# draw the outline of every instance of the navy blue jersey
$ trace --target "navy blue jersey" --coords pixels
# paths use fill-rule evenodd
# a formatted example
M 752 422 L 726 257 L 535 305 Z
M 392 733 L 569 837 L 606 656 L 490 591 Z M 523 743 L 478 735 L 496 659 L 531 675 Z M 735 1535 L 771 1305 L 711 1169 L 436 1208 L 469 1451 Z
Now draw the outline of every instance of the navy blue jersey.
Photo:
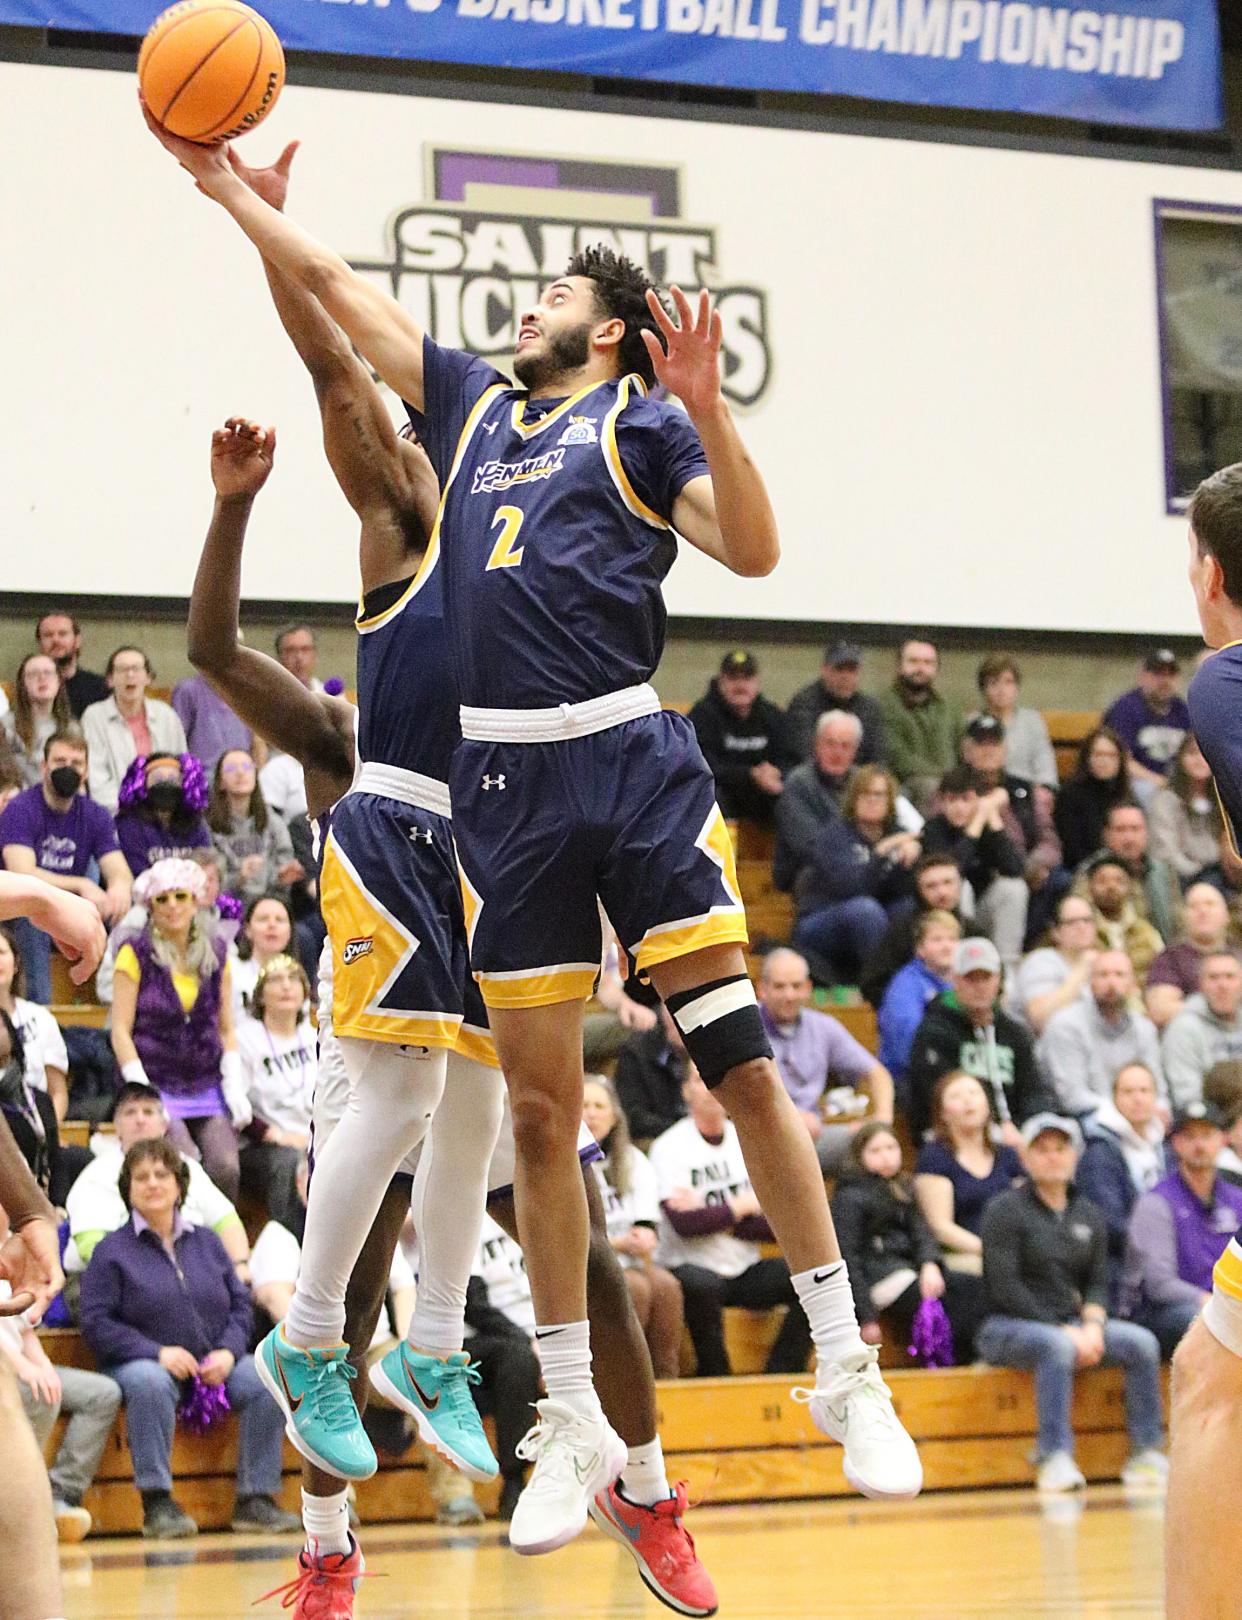
M 387 764 L 447 783 L 450 761 L 461 737 L 443 601 L 443 571 L 434 548 L 429 548 L 422 565 L 390 604 L 366 613 L 383 594 L 372 592 L 357 619 L 358 754 L 361 762 Z
M 1242 851 L 1242 642 L 1235 642 L 1218 651 L 1205 661 L 1193 677 L 1187 696 L 1193 733 L 1213 773 L 1218 796 L 1235 853 Z
M 425 409 L 409 415 L 438 475 L 443 495 L 433 546 L 444 558 L 447 617 L 460 700 L 471 707 L 526 708 L 581 702 L 649 680 L 663 652 L 666 618 L 661 585 L 677 553 L 670 522 L 674 502 L 689 480 L 709 472 L 699 437 L 682 410 L 650 399 L 636 375 L 606 381 L 564 400 L 532 400 L 483 361 L 424 340 Z

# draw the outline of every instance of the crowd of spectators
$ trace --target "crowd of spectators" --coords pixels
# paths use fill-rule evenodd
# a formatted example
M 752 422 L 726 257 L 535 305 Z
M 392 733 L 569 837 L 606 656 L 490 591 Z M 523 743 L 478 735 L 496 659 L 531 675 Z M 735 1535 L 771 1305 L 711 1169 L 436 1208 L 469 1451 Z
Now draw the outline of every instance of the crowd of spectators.
M 1158 1366 L 1201 1306 L 1216 1255 L 1242 1222 L 1242 961 L 1232 942 L 1236 874 L 1178 690 L 1176 659 L 1162 648 L 1089 736 L 1063 785 L 1042 716 L 1020 705 L 1021 673 L 1012 657 L 983 660 L 975 711 L 961 714 L 938 687 L 938 649 L 917 638 L 901 645 L 893 684 L 873 697 L 860 689 L 860 649 L 837 641 L 785 712 L 764 696 L 754 656 L 730 652 L 691 714 L 727 816 L 771 829 L 774 885 L 793 899 L 789 938 L 765 942 L 756 988 L 779 1075 L 804 1121 L 826 1179 L 865 1337 L 904 1349 L 924 1319 L 944 1318 L 946 1355 L 1035 1372 L 1041 1487 L 1056 1491 L 1080 1484 L 1068 1411 L 1075 1370 L 1112 1361 L 1126 1368 L 1133 1481 L 1162 1475 Z M 102 677 L 80 667 L 81 635 L 70 615 L 45 615 L 0 727 L 0 851 L 8 868 L 35 872 L 92 900 L 112 933 L 98 985 L 117 1073 L 111 1123 L 86 1149 L 61 1147 L 58 1124 L 76 1116 L 75 1065 L 49 1010 L 51 961 L 40 936 L 0 930 L 0 1103 L 45 1187 L 64 1205 L 79 1324 L 104 1376 L 90 1386 L 59 1374 L 20 1326 L 2 1341 L 41 1434 L 58 1408 L 74 1415 L 51 1474 L 65 1534 L 84 1534 L 81 1503 L 118 1402 L 124 1400 L 147 1533 L 177 1537 L 196 1528 L 173 1496 L 169 1454 L 186 1394 L 222 1389 L 240 1417 L 236 1528 L 293 1528 L 277 1505 L 281 1421 L 252 1372 L 257 1320 L 279 1320 L 296 1276 L 305 1201 L 315 1053 L 309 953 L 317 943 L 301 771 L 242 725 L 198 677 L 179 684 L 170 707 L 150 695 L 151 662 L 139 647 L 118 647 Z M 767 1314 L 766 1368 L 799 1375 L 810 1353 L 809 1328 L 752 1187 L 732 1122 L 699 1077 L 667 1012 L 629 999 L 619 957 L 605 976 L 600 1047 L 616 1076 L 587 1075 L 582 1116 L 604 1155 L 596 1170 L 609 1233 L 659 1377 L 730 1372 L 729 1308 Z M 475 1262 L 467 1313 L 483 1408 L 495 1413 L 506 1502 L 521 1489 L 520 1439 L 539 1383 L 522 1251 L 490 1226 Z M 299 624 L 277 638 L 278 656 L 307 685 L 316 685 L 314 633 Z M 871 1002 L 880 1036 L 874 1053 L 815 1000 Z M 449 1523 L 478 1516 L 461 1486 L 442 1503 Z M 267 1218 L 252 1253 L 241 1211 Z

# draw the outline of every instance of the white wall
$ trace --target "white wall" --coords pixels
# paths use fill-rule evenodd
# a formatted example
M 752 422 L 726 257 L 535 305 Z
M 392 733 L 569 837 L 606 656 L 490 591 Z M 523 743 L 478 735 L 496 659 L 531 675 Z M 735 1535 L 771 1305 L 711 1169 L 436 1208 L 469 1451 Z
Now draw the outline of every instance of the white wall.
M 718 231 L 718 281 L 767 289 L 771 386 L 742 424 L 779 507 L 786 559 L 771 580 L 744 583 L 691 556 L 670 579 L 669 608 L 684 614 L 1175 632 L 1194 628 L 1184 567 L 1184 523 L 1165 515 L 1151 205 L 1156 196 L 1242 204 L 1242 175 L 936 145 L 296 88 L 243 148 L 248 161 L 266 161 L 288 137 L 303 136 L 289 211 L 350 259 L 385 256 L 384 225 L 396 210 L 425 199 L 424 144 L 680 164 L 685 218 Z M 129 75 L 0 64 L 0 215 L 6 223 L 0 302 L 7 410 L 0 438 L 0 589 L 186 595 L 211 502 L 206 451 L 211 427 L 234 411 L 260 416 L 281 429 L 277 471 L 257 510 L 244 584 L 246 595 L 341 601 L 354 595 L 354 523 L 323 463 L 311 391 L 275 322 L 253 250 L 143 131 Z

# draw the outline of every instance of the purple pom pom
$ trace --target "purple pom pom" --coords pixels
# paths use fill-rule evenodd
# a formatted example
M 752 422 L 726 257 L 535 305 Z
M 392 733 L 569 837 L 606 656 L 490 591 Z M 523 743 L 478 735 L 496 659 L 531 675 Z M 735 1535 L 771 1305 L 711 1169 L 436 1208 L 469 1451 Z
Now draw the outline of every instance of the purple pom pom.
M 218 895 L 215 904 L 215 908 L 220 918 L 226 921 L 241 923 L 244 913 L 244 908 L 241 900 L 233 895 L 222 892 Z
M 179 1419 L 188 1432 L 201 1437 L 230 1413 L 231 1409 L 225 1384 L 208 1385 L 195 1375 L 189 1382 L 180 1404 L 178 1412 Z
M 338 696 L 342 695 L 345 689 L 344 682 L 340 677 L 332 676 L 327 679 L 324 684 L 324 691 L 327 695 Z
M 937 1299 L 922 1299 L 913 1319 L 908 1354 L 924 1367 L 931 1368 L 950 1367 L 955 1364 L 951 1326 L 942 1302 Z

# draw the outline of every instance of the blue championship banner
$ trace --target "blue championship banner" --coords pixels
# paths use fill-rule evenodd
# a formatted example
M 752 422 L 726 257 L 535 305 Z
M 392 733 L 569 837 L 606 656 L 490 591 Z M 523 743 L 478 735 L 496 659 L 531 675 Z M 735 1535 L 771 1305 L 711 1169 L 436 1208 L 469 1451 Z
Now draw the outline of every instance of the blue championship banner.
M 1094 5 L 1040 0 L 258 0 L 287 48 L 735 87 L 847 95 L 878 100 L 1041 114 L 1101 123 L 1196 130 L 1217 128 L 1223 119 L 1219 30 L 1214 0 L 1095 0 Z M 0 23 L 143 34 L 159 8 L 137 0 L 0 0 Z

